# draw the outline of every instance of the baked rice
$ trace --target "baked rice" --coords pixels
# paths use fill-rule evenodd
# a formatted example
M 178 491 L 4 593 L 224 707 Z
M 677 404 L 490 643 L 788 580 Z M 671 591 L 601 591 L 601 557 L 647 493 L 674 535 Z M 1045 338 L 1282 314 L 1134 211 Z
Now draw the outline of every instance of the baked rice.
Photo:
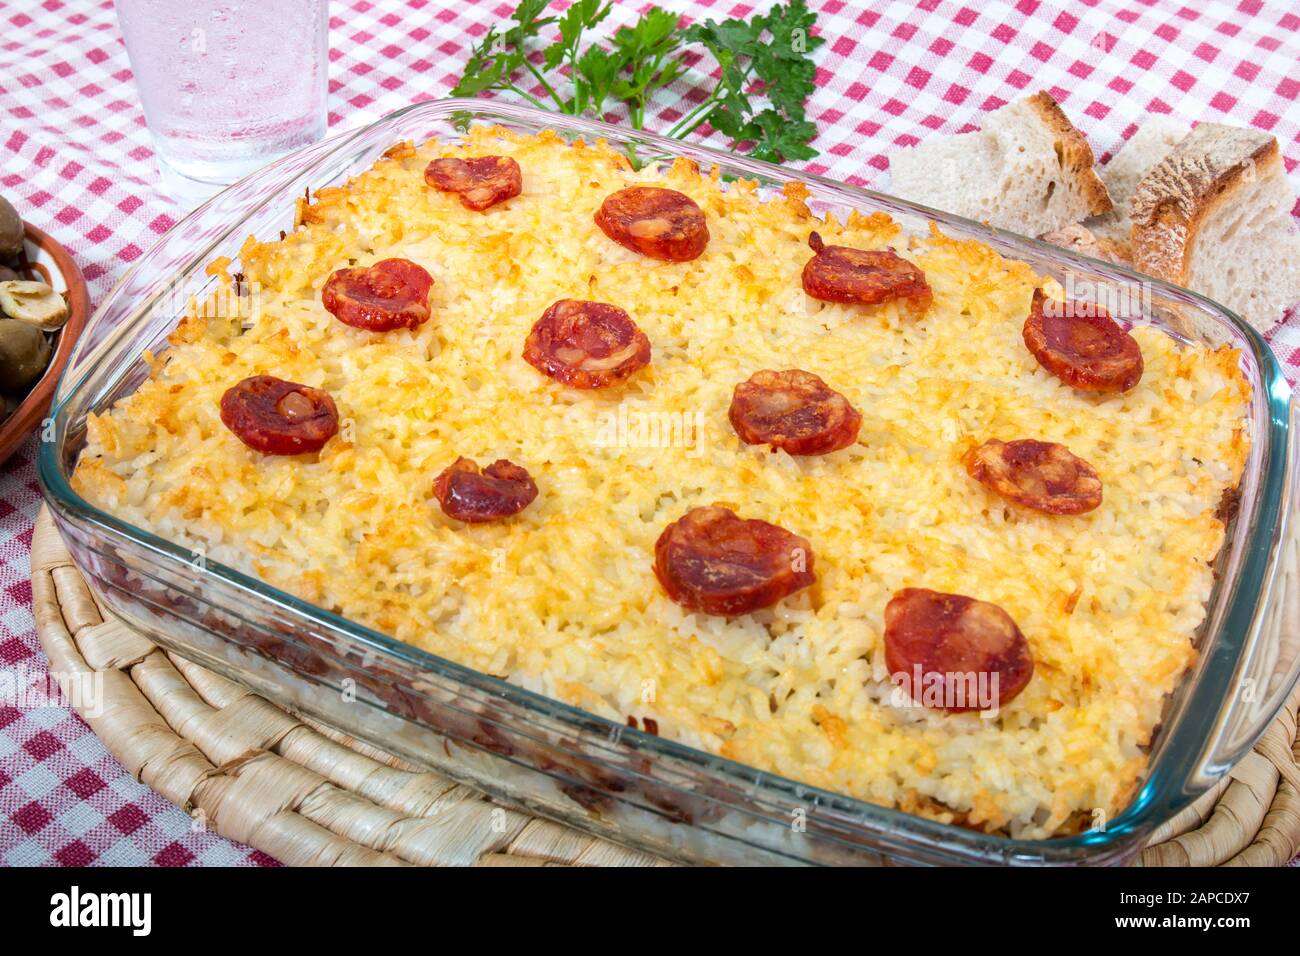
M 874 803 L 1020 837 L 1044 837 L 1123 808 L 1136 789 L 1164 700 L 1191 663 L 1225 529 L 1215 509 L 1240 479 L 1249 444 L 1244 415 L 1251 392 L 1234 349 L 1183 345 L 1152 327 L 1133 328 L 1146 362 L 1142 383 L 1122 395 L 1078 393 L 1041 369 L 1020 340 L 1033 289 L 1051 282 L 975 241 L 908 236 L 885 214 L 814 220 L 797 183 L 765 201 L 752 181 L 722 182 L 686 161 L 638 171 L 608 146 L 474 127 L 463 146 L 402 144 L 344 187 L 323 189 L 299 209 L 301 225 L 280 241 L 244 243 L 240 289 L 259 304 L 251 324 L 194 304 L 138 391 L 91 419 L 72 485 L 92 504 L 323 607 L 429 651 L 622 723 L 628 715 L 653 718 L 663 737 Z M 1028 687 L 994 718 L 926 710 L 899 699 L 885 667 L 882 613 L 892 593 L 908 586 L 961 593 L 1001 605 L 1027 635 L 1037 666 Z M 809 538 L 816 555 L 817 584 L 767 610 L 731 619 L 689 613 L 666 598 L 650 569 L 659 532 L 691 507 L 718 502 Z M 830 455 L 797 458 L 741 443 L 726 420 L 733 386 L 758 370 L 799 367 L 818 374 L 865 415 L 858 442 Z M 612 302 L 627 310 L 653 343 L 652 364 L 618 387 L 595 392 L 570 390 L 539 374 L 520 357 L 530 327 L 552 301 L 567 297 Z M 1097 467 L 1106 486 L 1101 508 L 1076 518 L 1041 514 L 1006 504 L 966 474 L 962 453 L 990 437 L 1058 441 Z M 272 458 L 249 450 L 219 420 L 221 394 L 244 377 L 265 373 L 327 390 L 336 400 L 343 428 L 318 455 Z M 935 294 L 930 314 L 917 322 L 887 305 L 869 311 L 811 300 L 799 284 L 813 227 L 831 244 L 893 249 L 922 267 Z M 712 237 L 701 258 L 678 263 L 648 260 L 606 239 L 591 218 L 605 195 L 636 182 L 665 185 L 691 196 L 705 212 Z M 333 270 L 397 256 L 412 259 L 433 274 L 432 319 L 413 331 L 370 333 L 343 325 L 321 307 L 320 288 Z M 510 521 L 470 526 L 446 518 L 431 495 L 432 479 L 461 454 L 481 462 L 505 457 L 529 469 L 541 490 L 536 502 Z M 513 155 L 523 169 L 523 194 L 482 214 L 425 185 L 422 171 L 433 157 Z M 210 267 L 228 285 L 228 260 Z

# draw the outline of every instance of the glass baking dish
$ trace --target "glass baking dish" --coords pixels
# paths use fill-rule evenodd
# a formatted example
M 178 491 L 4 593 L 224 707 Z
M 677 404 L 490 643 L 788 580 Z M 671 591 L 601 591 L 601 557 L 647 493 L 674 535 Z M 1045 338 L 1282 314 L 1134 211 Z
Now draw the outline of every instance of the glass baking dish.
M 1200 296 L 1052 246 L 872 192 L 694 145 L 514 106 L 467 99 L 419 104 L 278 161 L 215 197 L 181 222 L 136 264 L 101 304 L 63 375 L 39 457 L 39 480 L 61 534 L 103 604 L 160 644 L 289 707 L 539 814 L 678 861 L 720 863 L 1119 863 L 1131 858 L 1154 828 L 1211 786 L 1254 744 L 1297 677 L 1300 636 L 1284 622 L 1296 619 L 1297 548 L 1287 533 L 1295 508 L 1296 448 L 1291 390 L 1266 342 L 1240 319 Z M 933 220 L 951 235 L 978 239 L 1077 290 L 1088 287 L 1135 296 L 1145 307 L 1135 321 L 1152 323 L 1183 340 L 1233 344 L 1254 390 L 1248 420 L 1253 443 L 1199 643 L 1199 660 L 1167 705 L 1143 783 L 1128 809 L 1099 829 L 1047 840 L 1019 840 L 948 825 L 817 789 L 618 724 L 443 659 L 325 611 L 96 509 L 72 491 L 68 480 L 85 439 L 85 419 L 136 388 L 148 372 L 143 353 L 161 351 L 191 296 L 205 296 L 217 281 L 203 270 L 218 255 L 234 259 L 245 236 L 267 238 L 294 225 L 296 199 L 362 172 L 398 140 L 455 139 L 465 117 L 529 133 L 552 128 L 567 137 L 602 138 L 643 158 L 685 156 L 774 190 L 791 181 L 806 183 L 814 212 L 884 211 L 918 234 Z M 509 832 L 481 834 L 484 846 L 509 842 Z

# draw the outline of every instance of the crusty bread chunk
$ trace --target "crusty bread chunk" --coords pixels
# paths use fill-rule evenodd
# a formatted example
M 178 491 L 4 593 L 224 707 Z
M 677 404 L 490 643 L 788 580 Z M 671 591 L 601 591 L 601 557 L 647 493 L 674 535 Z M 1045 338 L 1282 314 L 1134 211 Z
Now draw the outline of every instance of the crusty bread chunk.
M 1294 233 L 1291 212 L 1294 200 L 1275 137 L 1256 130 L 1203 122 L 1187 135 L 1139 181 L 1130 201 L 1132 266 L 1138 270 L 1200 292 L 1234 310 L 1262 332 L 1279 321 L 1285 309 L 1300 298 L 1300 241 Z
M 891 192 L 897 196 L 1024 234 L 1039 235 L 1111 210 L 1111 201 L 1105 186 L 1093 169 L 1093 155 L 1089 145 L 1049 94 L 1041 92 L 987 114 L 979 131 L 933 139 L 891 155 Z
M 1128 255 L 1131 225 L 1129 205 L 1138 185 L 1151 169 L 1167 156 L 1190 131 L 1190 126 L 1163 116 L 1156 116 L 1137 129 L 1116 154 L 1099 171 L 1114 205 L 1114 209 L 1088 224 L 1089 229 L 1100 238 L 1112 241 Z

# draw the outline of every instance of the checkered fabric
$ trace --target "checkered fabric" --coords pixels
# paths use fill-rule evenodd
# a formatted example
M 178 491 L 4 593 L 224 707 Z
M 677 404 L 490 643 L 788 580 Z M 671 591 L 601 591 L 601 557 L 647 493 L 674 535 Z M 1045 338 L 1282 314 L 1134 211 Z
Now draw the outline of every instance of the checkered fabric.
M 887 167 L 885 153 L 925 137 L 973 129 L 983 112 L 1045 87 L 1086 133 L 1103 161 L 1151 114 L 1258 126 L 1279 138 L 1289 173 L 1300 160 L 1300 12 L 1289 0 L 1167 3 L 1154 0 L 1086 0 L 1064 7 L 1044 2 L 810 0 L 825 38 L 810 115 L 818 124 L 820 157 L 806 168 L 853 183 L 868 184 Z M 80 261 L 96 300 L 183 212 L 159 192 L 153 154 L 110 0 L 0 0 L 0 188 L 26 218 L 60 239 Z M 208 833 L 193 831 L 190 818 L 126 774 L 77 716 L 58 705 L 18 708 L 0 699 L 0 862 L 12 864 L 268 864 L 274 860 Z M 412 102 L 444 96 L 454 83 L 470 44 L 512 13 L 514 0 L 335 0 L 331 5 L 329 122 L 332 129 L 352 128 Z M 0 668 L 38 673 L 44 665 L 30 613 L 29 548 L 38 499 L 31 440 L 0 471 Z M 657 96 L 647 125 L 661 130 L 689 109 L 702 84 L 684 81 Z M 660 0 L 690 18 L 748 16 L 759 4 L 715 0 Z M 1272 337 L 1275 349 L 1294 376 L 1300 369 L 1300 323 L 1294 316 Z M 629 22 L 649 3 L 633 0 L 616 8 L 610 25 Z M 699 134 L 724 147 L 725 139 L 702 128 Z

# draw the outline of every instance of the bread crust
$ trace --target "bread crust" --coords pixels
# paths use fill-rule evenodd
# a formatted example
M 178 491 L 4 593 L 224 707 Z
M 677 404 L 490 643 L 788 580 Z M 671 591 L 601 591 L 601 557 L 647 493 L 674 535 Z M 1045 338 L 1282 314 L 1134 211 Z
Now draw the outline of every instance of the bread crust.
M 1028 98 L 1027 102 L 1034 108 L 1044 126 L 1052 132 L 1061 165 L 1079 181 L 1090 216 L 1100 215 L 1109 211 L 1114 207 L 1107 188 L 1094 169 L 1094 155 L 1085 137 L 1072 123 L 1051 95 L 1045 91 L 1039 91 Z
M 1201 226 L 1215 210 L 1252 184 L 1265 166 L 1281 162 L 1277 139 L 1258 130 L 1203 123 L 1191 132 L 1141 180 L 1131 200 L 1131 251 L 1135 268 L 1150 275 L 1182 285 L 1187 284 L 1191 255 Z

